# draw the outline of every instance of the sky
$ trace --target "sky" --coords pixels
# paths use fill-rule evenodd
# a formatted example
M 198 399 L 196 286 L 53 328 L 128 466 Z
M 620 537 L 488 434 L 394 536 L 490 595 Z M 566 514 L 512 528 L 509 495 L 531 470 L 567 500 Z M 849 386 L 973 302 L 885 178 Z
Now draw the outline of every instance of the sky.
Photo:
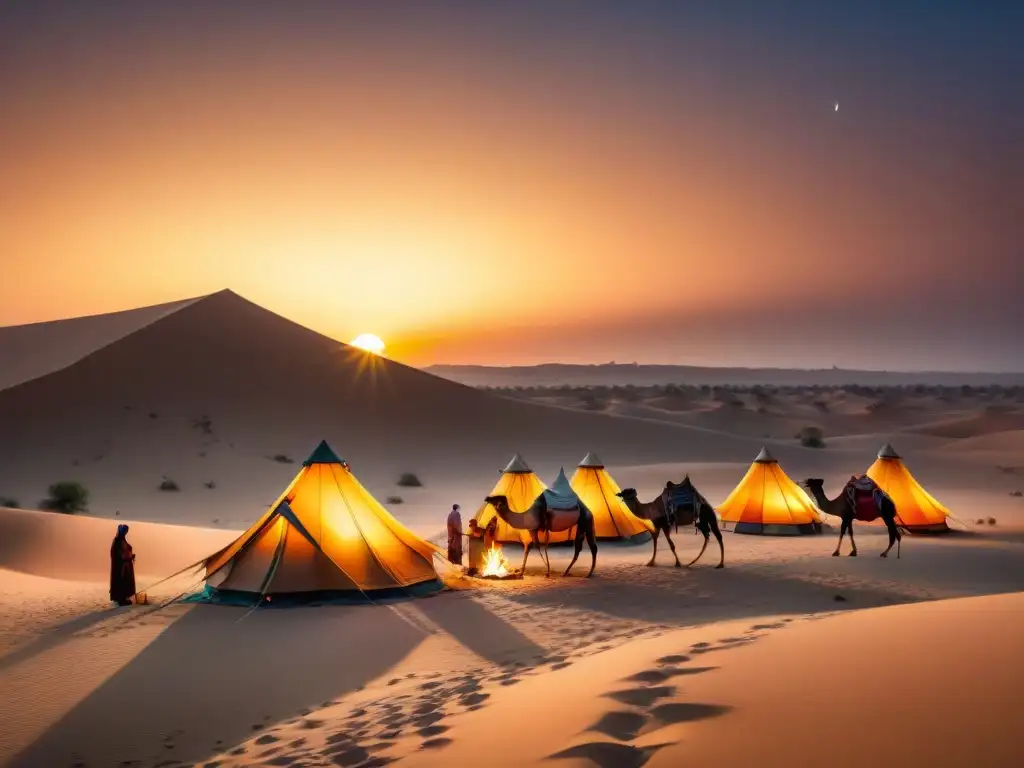
M 619 362 L 1024 371 L 1024 310 L 1024 3 L 887 0 L 779 2 L 559 2 L 49 3 L 0 3 L 0 326 L 134 308 L 228 289 L 341 341 L 369 331 L 385 339 L 391 356 L 412 364 L 453 363 Z

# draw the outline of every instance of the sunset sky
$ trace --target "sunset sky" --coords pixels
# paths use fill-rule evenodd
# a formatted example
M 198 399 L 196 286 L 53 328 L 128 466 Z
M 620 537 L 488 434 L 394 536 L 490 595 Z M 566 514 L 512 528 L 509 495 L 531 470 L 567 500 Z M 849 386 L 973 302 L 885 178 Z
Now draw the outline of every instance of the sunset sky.
M 370 331 L 387 341 L 391 356 L 414 364 L 638 361 L 664 363 L 1024 370 L 1024 97 L 1024 3 L 872 0 L 856 2 L 654 2 L 204 3 L 3 3 L 0 19 L 0 326 L 132 308 L 230 288 L 269 309 L 342 340 Z

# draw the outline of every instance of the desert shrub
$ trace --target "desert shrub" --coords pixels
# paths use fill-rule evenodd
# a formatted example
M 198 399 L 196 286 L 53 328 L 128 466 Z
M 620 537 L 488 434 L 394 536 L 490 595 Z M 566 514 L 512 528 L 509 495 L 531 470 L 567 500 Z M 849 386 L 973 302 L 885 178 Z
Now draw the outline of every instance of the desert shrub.
M 159 486 L 158 487 L 160 491 L 171 492 L 176 492 L 180 490 L 178 484 L 170 478 L 164 477 Z
M 285 454 L 277 454 L 270 458 L 277 463 L 288 464 L 292 464 L 294 463 L 293 459 L 289 456 Z
M 49 496 L 41 501 L 40 506 L 44 509 L 65 514 L 74 514 L 87 510 L 89 495 L 88 488 L 76 481 L 60 481 L 50 486 L 48 490 Z
M 605 406 L 602 398 L 597 392 L 590 390 L 584 390 L 580 396 L 580 401 L 581 405 L 584 410 L 594 411 L 603 410 Z
M 988 517 L 987 520 L 988 525 L 992 526 L 996 525 L 996 518 L 992 517 Z
M 386 499 L 386 503 L 390 505 L 398 505 L 404 503 L 402 497 L 398 496 L 388 496 Z
M 422 483 L 415 473 L 402 473 L 397 481 L 397 485 L 401 487 L 421 487 Z
M 209 435 L 213 435 L 213 423 L 209 416 L 205 414 L 194 420 L 193 424 L 195 428 L 200 430 L 204 434 Z
M 830 412 L 830 408 L 829 404 L 825 401 L 821 400 L 816 400 L 812 403 L 814 407 L 823 413 L 827 414 Z
M 1012 497 L 1024 497 L 1024 493 L 1020 490 L 1015 490 L 1008 493 Z M 13 504 L 8 504 L 8 506 L 16 506 Z
M 985 521 L 983 518 L 978 518 L 976 521 L 976 525 L 980 525 L 978 526 L 984 525 Z
M 216 488 L 216 484 L 215 482 L 211 480 L 204 483 L 204 487 L 208 489 L 214 489 Z
M 825 448 L 825 443 L 822 430 L 818 427 L 810 425 L 804 427 L 797 433 L 796 437 L 802 446 L 812 448 Z
M 19 501 L 11 497 L 4 496 L 0 496 L 0 507 L 19 508 L 20 506 Z
M 158 418 L 158 413 L 154 412 L 149 412 L 148 417 L 152 420 L 154 420 Z

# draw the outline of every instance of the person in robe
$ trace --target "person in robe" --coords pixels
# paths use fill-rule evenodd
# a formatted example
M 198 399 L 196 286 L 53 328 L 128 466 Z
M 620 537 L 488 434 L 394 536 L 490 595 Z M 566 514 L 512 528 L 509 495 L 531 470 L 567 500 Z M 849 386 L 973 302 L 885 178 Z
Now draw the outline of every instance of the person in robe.
M 454 504 L 447 518 L 447 530 L 448 540 L 447 553 L 449 561 L 453 564 L 462 565 L 463 549 L 462 541 L 463 535 L 460 508 L 458 504 Z
M 129 606 L 136 591 L 134 568 L 135 555 L 126 537 L 129 529 L 129 525 L 121 524 L 117 530 L 117 534 L 112 543 L 110 552 L 111 560 L 110 587 L 110 600 L 121 606 Z

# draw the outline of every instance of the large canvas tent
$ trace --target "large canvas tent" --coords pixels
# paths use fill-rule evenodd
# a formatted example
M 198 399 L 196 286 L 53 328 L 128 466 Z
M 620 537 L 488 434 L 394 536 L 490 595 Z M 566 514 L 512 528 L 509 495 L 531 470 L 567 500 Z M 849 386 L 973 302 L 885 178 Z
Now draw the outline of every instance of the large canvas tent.
M 897 511 L 898 521 L 912 533 L 941 533 L 949 530 L 946 519 L 950 514 L 949 510 L 928 493 L 916 480 L 903 463 L 902 458 L 893 448 L 890 443 L 886 443 L 878 452 L 876 460 L 866 473 L 893 500 Z
M 588 453 L 579 464 L 570 481 L 570 486 L 593 514 L 595 522 L 595 531 L 597 538 L 608 540 L 629 540 L 638 543 L 650 539 L 650 528 L 648 523 L 633 515 L 623 501 L 615 495 L 622 491 L 595 453 Z
M 487 496 L 505 495 L 513 511 L 521 512 L 527 510 L 546 487 L 517 452 L 501 474 L 500 479 Z M 515 530 L 499 519 L 496 534 L 496 540 L 505 543 L 517 543 L 522 544 L 529 540 L 529 533 Z M 482 527 L 486 527 L 497 514 L 493 506 L 485 502 L 478 510 L 473 519 Z M 551 542 L 567 540 L 567 534 L 554 534 Z
M 716 508 L 723 523 L 732 523 L 734 532 L 738 533 L 772 535 L 793 535 L 817 533 L 821 531 L 821 514 L 811 499 L 782 469 L 766 448 L 762 448 L 744 477 L 723 503 Z
M 353 475 L 347 463 L 340 459 L 325 441 L 320 443 L 284 492 L 258 520 L 234 542 L 205 560 L 206 588 L 199 599 L 231 603 L 287 603 L 372 598 L 428 592 L 441 587 L 432 559 L 440 550 L 408 530 L 383 508 Z

